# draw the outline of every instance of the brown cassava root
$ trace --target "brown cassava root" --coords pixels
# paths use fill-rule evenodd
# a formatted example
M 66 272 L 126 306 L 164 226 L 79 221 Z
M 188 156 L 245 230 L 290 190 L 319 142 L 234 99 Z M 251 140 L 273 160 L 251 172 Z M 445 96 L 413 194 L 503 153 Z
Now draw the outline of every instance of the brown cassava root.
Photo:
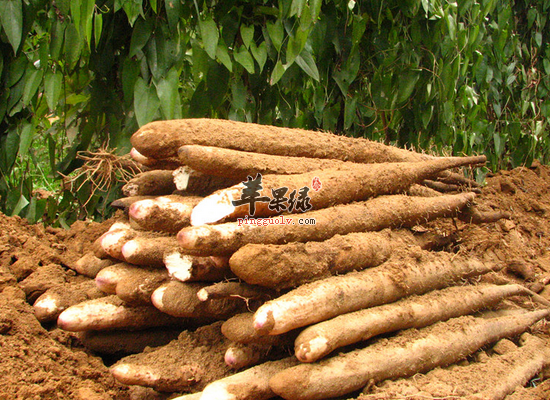
M 334 169 L 318 170 L 296 175 L 264 175 L 261 184 L 260 198 L 268 200 L 257 201 L 253 210 L 249 202 L 238 205 L 246 187 L 246 182 L 216 192 L 202 200 L 193 210 L 191 216 L 191 226 L 217 222 L 225 218 L 232 219 L 248 216 L 262 217 L 278 215 L 283 211 L 301 213 L 309 209 L 316 210 L 340 204 L 363 200 L 377 196 L 405 192 L 413 183 L 419 183 L 445 169 L 466 165 L 484 164 L 486 156 L 476 157 L 456 157 L 442 158 L 420 162 L 404 163 L 358 164 L 356 168 L 343 170 Z M 292 207 L 283 203 L 273 206 L 270 200 L 274 192 L 282 188 L 288 189 L 282 195 L 295 193 L 295 197 L 306 188 L 309 198 L 306 210 L 302 207 Z M 319 190 L 310 190 L 317 180 L 323 184 Z M 258 174 L 255 179 L 260 179 Z
M 314 158 L 282 156 L 242 151 L 216 147 L 192 145 L 181 146 L 178 152 L 178 156 L 182 163 L 197 171 L 207 174 L 229 177 L 245 181 L 248 175 L 254 176 L 258 173 L 264 174 L 299 174 L 309 171 L 324 169 L 351 169 L 358 166 L 358 164 L 339 160 Z
M 395 301 L 408 295 L 425 293 L 431 290 L 444 288 L 453 282 L 467 277 L 479 275 L 501 268 L 501 266 L 489 263 L 484 263 L 474 258 L 468 258 L 441 252 L 436 256 L 429 251 L 413 251 L 406 255 L 397 255 L 380 266 L 365 270 L 327 278 L 301 286 L 273 300 L 267 302 L 256 311 L 254 318 L 254 328 L 262 334 L 277 334 L 287 332 L 293 329 L 329 319 L 342 314 Z
M 191 283 L 175 281 L 171 281 L 164 284 L 154 291 L 151 297 L 153 305 L 163 312 L 176 317 L 206 318 L 225 319 L 237 313 L 244 311 L 246 307 L 245 302 L 240 299 L 235 298 L 213 299 L 206 301 L 200 301 L 196 294 L 206 285 L 202 283 Z
M 225 120 L 209 119 L 183 119 L 177 120 L 152 122 L 140 128 L 131 138 L 132 145 L 142 154 L 147 157 L 159 159 L 177 156 L 177 151 L 181 146 L 194 144 L 286 156 L 293 156 L 319 158 L 330 158 L 365 163 L 381 162 L 422 161 L 432 157 L 367 140 L 334 135 L 329 133 L 284 128 Z
M 53 321 L 66 309 L 71 306 L 87 300 L 103 297 L 105 294 L 96 287 L 94 280 L 87 280 L 76 284 L 64 284 L 52 287 L 37 298 L 33 305 L 34 313 L 37 319 L 41 322 L 48 322 Z
M 377 231 L 386 228 L 406 227 L 444 217 L 453 217 L 476 196 L 472 193 L 462 193 L 462 194 L 425 198 L 397 195 L 377 197 L 366 201 L 307 212 L 307 217 L 316 222 L 312 225 L 300 224 L 301 215 L 291 215 L 278 217 L 284 224 L 272 224 L 268 228 L 260 223 L 254 225 L 239 222 L 183 228 L 178 234 L 178 240 L 182 248 L 194 254 L 205 255 L 220 254 L 231 254 L 247 243 L 268 244 L 281 244 L 294 241 L 301 242 L 326 240 L 338 234 L 342 235 L 354 232 Z
M 173 194 L 171 193 L 177 189 L 173 178 L 172 171 L 168 170 L 153 170 L 141 173 L 132 178 L 122 189 L 124 195 L 128 197 L 149 195 L 148 196 L 166 195 Z
M 68 308 L 59 315 L 57 322 L 60 328 L 69 331 L 101 330 L 108 329 L 144 329 L 157 326 L 180 325 L 184 320 L 163 313 L 154 307 L 146 305 L 138 306 L 129 306 L 115 295 L 112 295 L 96 299 L 85 301 Z
M 197 205 L 202 198 L 197 196 L 187 196 L 171 195 L 157 197 L 153 199 L 146 199 L 135 202 L 129 206 L 129 218 L 137 224 L 141 229 L 173 233 L 178 231 L 190 223 L 190 217 L 192 209 Z
M 201 398 L 203 400 L 247 400 L 251 399 L 258 400 L 268 399 L 275 396 L 269 385 L 270 378 L 279 372 L 284 370 L 297 364 L 298 362 L 294 357 L 290 357 L 279 360 L 267 362 L 211 383 L 204 389 Z
M 472 313 L 483 308 L 489 308 L 493 306 L 505 297 L 528 293 L 522 285 L 478 285 L 452 287 L 428 293 L 421 296 L 413 296 L 396 302 L 341 315 L 332 319 L 305 328 L 297 337 L 295 343 L 295 352 L 298 359 L 303 362 L 314 362 L 340 347 L 366 340 L 374 336 L 388 332 L 415 327 L 419 328 L 446 319 Z
M 461 317 L 410 333 L 411 338 L 403 338 L 401 334 L 388 340 L 382 340 L 365 348 L 341 354 L 315 364 L 302 364 L 288 369 L 272 377 L 269 383 L 272 390 L 278 395 L 289 400 L 307 400 L 322 399 L 340 396 L 364 387 L 369 381 L 377 382 L 381 380 L 413 375 L 418 372 L 424 372 L 437 366 L 450 364 L 460 360 L 485 345 L 503 338 L 518 335 L 535 322 L 550 315 L 550 310 L 545 309 L 520 315 L 488 319 L 469 317 Z
M 377 266 L 387 260 L 396 246 L 403 243 L 397 234 L 386 231 L 384 232 L 371 232 L 353 233 L 341 236 L 337 235 L 323 242 L 309 242 L 305 243 L 295 242 L 282 245 L 254 244 L 248 244 L 238 250 L 230 259 L 231 270 L 240 278 L 248 283 L 278 289 L 293 287 L 330 276 Z

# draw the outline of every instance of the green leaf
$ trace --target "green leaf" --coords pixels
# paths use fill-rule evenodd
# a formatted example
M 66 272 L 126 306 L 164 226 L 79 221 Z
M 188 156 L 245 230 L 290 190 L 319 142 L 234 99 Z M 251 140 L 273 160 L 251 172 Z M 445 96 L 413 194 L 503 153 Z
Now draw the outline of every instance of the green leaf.
M 176 100 L 179 94 L 178 92 L 179 82 L 179 75 L 176 68 L 172 67 L 169 71 L 166 77 L 160 80 L 156 85 L 157 94 L 160 101 L 160 106 L 164 119 L 174 119 L 175 112 Z
M 24 87 L 22 100 L 24 105 L 28 105 L 36 93 L 38 88 L 42 81 L 44 70 L 34 68 L 32 65 L 29 73 L 29 70 L 25 75 L 25 87 Z
M 542 46 L 542 33 L 540 32 L 536 32 L 535 35 L 535 42 L 540 49 Z
M 103 15 L 99 12 L 94 14 L 94 36 L 95 48 L 97 49 L 100 42 L 103 28 Z
M 50 49 L 49 48 L 50 57 L 54 60 L 59 60 L 64 40 L 65 25 L 60 21 L 56 19 L 52 26 L 51 32 Z
M 148 42 L 152 32 L 153 28 L 151 20 L 139 19 L 136 23 L 134 28 L 132 31 L 132 36 L 130 41 L 130 45 L 128 57 L 133 57 L 137 55 L 143 48 Z
M 144 17 L 142 5 L 142 0 L 126 0 L 123 5 L 123 8 L 128 18 L 129 22 L 132 27 L 137 19 L 140 15 Z
M 367 23 L 366 19 L 361 17 L 362 16 L 355 16 L 353 20 L 352 31 L 352 44 L 353 46 L 357 46 L 360 42 L 366 29 L 366 23 Z
M 206 81 L 207 87 L 207 91 L 209 98 L 209 102 L 212 110 L 216 111 L 223 104 L 225 108 L 224 101 L 228 91 L 229 86 L 230 72 L 222 65 L 217 64 L 210 67 L 208 71 Z
M 309 31 L 302 31 L 301 29 L 297 29 L 294 34 L 289 36 L 289 38 L 286 53 L 286 63 L 289 67 L 295 60 L 297 56 L 301 53 L 305 46 Z
M 71 0 L 70 3 L 70 9 L 72 20 L 76 28 L 77 32 L 82 33 L 80 32 L 81 22 L 81 13 L 83 0 Z
M 44 91 L 47 103 L 50 111 L 53 111 L 56 107 L 60 98 L 62 90 L 63 77 L 61 73 L 48 70 L 46 73 L 44 80 Z
M 147 85 L 141 76 L 137 78 L 134 89 L 134 105 L 135 113 L 138 124 L 140 127 L 152 121 L 160 106 L 160 102 L 155 87 L 151 85 Z
M 65 37 L 64 50 L 65 58 L 68 64 L 69 69 L 73 69 L 80 57 L 81 52 L 83 45 L 82 38 L 78 32 L 74 24 L 70 23 L 67 27 L 65 31 Z
M 220 42 L 217 47 L 216 52 L 216 56 L 221 63 L 231 72 L 233 67 L 231 59 L 229 55 L 226 47 L 225 44 Z
M 82 16 L 82 20 L 81 25 L 83 29 L 82 29 L 85 34 L 87 44 L 89 49 L 91 48 L 92 37 L 93 29 L 92 30 L 95 19 L 94 12 L 95 0 L 82 0 L 82 6 L 81 10 Z
M 12 210 L 11 215 L 12 216 L 20 215 L 18 214 L 30 203 L 24 195 L 20 195 L 20 196 L 17 202 Z
M 165 8 L 170 29 L 172 30 L 176 29 L 178 23 L 182 14 L 182 0 L 165 0 Z
M 198 85 L 194 92 L 190 102 L 190 117 L 205 117 L 210 109 L 210 104 L 207 90 L 206 89 L 206 85 L 203 79 Z
M 219 32 L 216 23 L 209 16 L 205 21 L 199 20 L 199 25 L 202 39 L 205 51 L 211 59 L 215 59 L 216 53 L 219 37 Z
M 398 91 L 397 104 L 402 104 L 406 102 L 409 98 L 414 90 L 415 86 L 418 81 L 420 77 L 420 73 L 417 71 L 410 71 L 410 70 L 401 74 L 399 81 Z
M 281 22 L 282 21 L 278 20 L 274 23 L 270 22 L 267 23 L 267 28 L 269 36 L 277 52 L 281 50 L 284 34 L 284 30 Z
M 47 203 L 47 199 L 37 199 L 36 197 L 32 197 L 27 211 L 25 217 L 29 222 L 29 223 L 34 224 L 40 221 L 44 214 L 46 209 Z
M 253 42 L 251 43 L 250 50 L 253 56 L 259 65 L 260 68 L 259 71 L 261 73 L 264 67 L 267 60 L 267 46 L 265 42 L 265 41 L 258 46 Z
M 322 4 L 322 0 L 310 0 L 310 10 L 313 23 L 319 18 L 320 13 Z
M 150 0 L 149 2 L 151 6 L 151 7 L 155 14 L 157 14 L 157 9 L 158 5 L 157 4 L 157 0 Z
M 292 0 L 291 6 L 290 8 L 289 17 L 295 16 L 300 17 L 304 8 L 306 1 L 307 0 Z
M 0 0 L 0 21 L 6 35 L 15 53 L 16 53 L 21 43 L 23 32 L 23 6 L 21 0 Z
M 254 27 L 253 25 L 249 26 L 248 27 L 243 24 L 241 24 L 240 28 L 240 32 L 242 40 L 244 45 L 247 49 L 249 48 L 254 36 Z
M 320 81 L 319 71 L 318 70 L 314 59 L 310 52 L 304 49 L 296 58 L 295 62 L 304 72 L 316 81 Z
M 248 51 L 244 46 L 240 46 L 239 50 L 236 52 L 234 54 L 235 61 L 242 65 L 250 74 L 254 74 L 255 69 L 254 66 L 254 61 L 251 55 Z
M 132 59 L 133 58 L 125 57 L 122 72 L 122 78 L 121 76 L 123 93 L 124 97 L 124 102 L 128 108 L 133 102 L 134 90 L 135 84 L 139 75 L 140 69 L 140 63 Z
M 27 57 L 25 55 L 21 55 L 18 57 L 9 64 L 8 75 L 6 83 L 6 87 L 12 87 L 18 83 L 25 73 L 29 64 Z
M 19 135 L 15 127 L 10 129 L 7 135 L 3 136 L 0 143 L 0 169 L 4 175 L 9 175 L 15 162 L 18 153 L 20 141 Z
M 22 161 L 27 155 L 28 151 L 34 138 L 35 130 L 33 124 L 25 121 L 23 122 L 20 130 L 19 151 L 18 153 Z
M 242 81 L 243 80 L 238 79 L 237 81 L 232 84 L 232 105 L 235 109 L 240 110 L 244 110 L 246 106 L 246 89 Z
M 285 72 L 286 70 L 285 66 L 283 66 L 282 61 L 278 60 L 272 72 L 270 80 L 270 85 L 275 85 L 281 78 Z
M 357 97 L 349 98 L 351 97 L 346 97 L 344 113 L 344 129 L 346 130 L 350 129 L 353 123 L 355 122 L 356 116 Z

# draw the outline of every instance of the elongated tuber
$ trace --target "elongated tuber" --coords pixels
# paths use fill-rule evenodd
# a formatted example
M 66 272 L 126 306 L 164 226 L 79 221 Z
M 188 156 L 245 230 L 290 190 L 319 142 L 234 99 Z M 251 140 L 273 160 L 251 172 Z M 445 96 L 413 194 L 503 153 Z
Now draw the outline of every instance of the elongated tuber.
M 73 269 L 78 273 L 82 275 L 86 276 L 90 278 L 95 278 L 98 273 L 103 269 L 117 262 L 112 259 L 108 258 L 101 259 L 97 257 L 93 252 L 90 252 L 85 254 L 78 260 L 74 263 Z
M 211 119 L 181 119 L 177 120 L 152 122 L 141 127 L 131 138 L 132 145 L 144 156 L 158 159 L 176 156 L 179 148 L 184 145 L 195 144 L 277 155 L 336 159 L 370 163 L 377 162 L 420 161 L 432 158 L 427 155 L 420 154 L 360 138 L 353 138 L 326 133 L 284 128 L 225 120 Z
M 550 310 L 545 309 L 515 316 L 488 319 L 469 317 L 461 317 L 410 333 L 409 338 L 399 335 L 394 338 L 380 341 L 370 346 L 338 355 L 318 363 L 304 364 L 287 369 L 270 379 L 269 385 L 276 394 L 288 400 L 307 400 L 322 399 L 340 396 L 362 388 L 369 382 L 412 375 L 429 370 L 437 366 L 450 364 L 458 361 L 485 345 L 505 337 L 515 336 L 524 331 L 535 322 L 550 315 Z
M 60 313 L 69 307 L 86 300 L 98 298 L 105 296 L 96 286 L 94 280 L 88 280 L 74 284 L 64 284 L 52 287 L 35 300 L 33 305 L 34 313 L 37 319 L 41 322 L 48 322 L 56 320 Z
M 144 172 L 137 175 L 124 185 L 122 189 L 124 195 L 128 197 L 134 196 L 155 195 L 168 195 L 175 191 L 176 187 L 172 173 L 170 170 L 153 170 Z
M 485 155 L 476 157 L 457 157 L 443 158 L 421 162 L 405 163 L 359 164 L 356 168 L 343 170 L 331 169 L 313 171 L 296 175 L 270 175 L 249 177 L 248 181 L 216 192 L 202 200 L 193 210 L 191 216 L 191 224 L 195 226 L 207 223 L 217 222 L 225 218 L 232 219 L 248 216 L 263 217 L 277 215 L 284 211 L 295 213 L 300 213 L 310 210 L 317 210 L 339 204 L 344 204 L 382 195 L 401 193 L 405 191 L 414 183 L 419 183 L 426 178 L 434 175 L 443 170 L 457 166 L 483 164 L 486 159 Z M 247 191 L 252 192 L 257 187 L 257 197 L 246 195 Z M 315 184 L 320 181 L 322 186 L 315 191 Z
M 475 198 L 475 193 L 462 193 L 462 194 L 425 198 L 400 195 L 380 196 L 371 200 L 307 212 L 308 223 L 303 222 L 306 215 L 286 215 L 272 218 L 184 228 L 178 234 L 178 240 L 182 248 L 194 254 L 205 255 L 233 253 L 246 244 L 250 243 L 265 244 L 281 244 L 295 241 L 302 242 L 327 240 L 337 234 L 341 235 L 355 232 L 376 231 L 391 227 L 411 226 L 438 218 L 456 216 L 459 211 Z
M 88 300 L 68 308 L 59 315 L 57 322 L 59 327 L 64 330 L 73 331 L 115 329 L 144 329 L 157 326 L 180 325 L 186 320 L 168 315 L 151 306 L 129 306 L 115 295 L 112 295 L 92 300 Z
M 214 299 L 207 301 L 200 301 L 197 296 L 197 292 L 205 285 L 200 283 L 187 283 L 176 281 L 171 281 L 161 286 L 153 292 L 151 298 L 155 307 L 167 314 L 177 317 L 185 317 L 225 319 L 244 310 L 246 306 L 242 300 L 233 298 L 218 299 Z
M 261 400 L 268 399 L 275 396 L 269 385 L 270 378 L 280 372 L 297 364 L 299 362 L 293 356 L 279 360 L 266 362 L 238 373 L 211 383 L 203 391 L 201 400 Z
M 391 254 L 395 244 L 400 243 L 396 235 L 388 231 L 382 232 L 351 233 L 343 236 L 337 235 L 323 242 L 309 242 L 305 243 L 295 242 L 282 245 L 248 244 L 238 250 L 230 259 L 230 267 L 233 272 L 247 283 L 278 289 L 294 287 L 330 276 L 376 266 L 384 262 Z
M 233 342 L 238 343 L 249 344 L 282 345 L 288 345 L 294 342 L 295 336 L 296 336 L 294 332 L 289 332 L 288 334 L 274 335 L 260 335 L 253 327 L 254 315 L 251 311 L 246 313 L 238 314 L 226 320 L 222 325 L 221 330 L 224 336 Z
M 519 285 L 478 285 L 476 286 L 461 286 L 448 288 L 423 295 L 406 298 L 397 302 L 341 315 L 332 319 L 307 327 L 297 337 L 295 343 L 295 352 L 298 359 L 303 362 L 314 362 L 338 348 L 361 341 L 366 340 L 374 336 L 392 331 L 414 327 L 419 328 L 440 321 L 466 314 L 470 314 L 483 308 L 488 308 L 493 306 L 505 297 L 522 294 L 527 294 L 525 288 Z
M 161 267 L 165 266 L 164 259 L 165 254 L 175 251 L 179 248 L 179 244 L 174 236 L 161 236 L 149 234 L 141 234 L 124 242 L 120 250 L 122 258 L 126 261 L 133 264 L 146 266 Z
M 268 299 L 276 297 L 276 292 L 262 287 L 247 284 L 243 282 L 229 281 L 221 281 L 223 282 L 218 282 L 212 285 L 203 287 L 197 294 L 199 300 L 206 301 L 210 299 L 235 297 L 240 298 L 246 301 L 256 299 Z
M 342 314 L 395 301 L 408 295 L 425 293 L 431 290 L 444 288 L 453 282 L 471 276 L 477 276 L 503 267 L 489 263 L 484 263 L 474 258 L 466 258 L 443 252 L 435 253 L 420 251 L 413 251 L 408 255 L 397 255 L 378 267 L 327 278 L 301 286 L 273 300 L 267 302 L 256 311 L 254 319 L 254 328 L 262 334 L 279 334 L 293 329 L 329 319 Z
M 129 218 L 133 221 L 142 229 L 147 230 L 175 233 L 184 227 L 190 224 L 190 217 L 193 207 L 197 205 L 202 198 L 197 196 L 188 196 L 171 195 L 157 197 L 153 199 L 147 199 L 135 202 L 129 207 Z
M 234 150 L 225 148 L 194 145 L 185 145 L 178 150 L 178 156 L 182 163 L 197 171 L 207 174 L 229 177 L 244 181 L 248 175 L 265 174 L 300 174 L 309 171 L 332 168 L 340 169 L 353 168 L 358 164 L 339 160 L 315 158 L 282 156 Z
M 207 281 L 205 282 L 217 281 L 232 277 L 234 277 L 229 267 L 229 262 L 228 258 L 214 256 L 210 257 L 206 256 L 205 257 L 189 255 L 177 250 L 165 253 L 163 261 L 171 277 L 182 282 L 193 281 Z

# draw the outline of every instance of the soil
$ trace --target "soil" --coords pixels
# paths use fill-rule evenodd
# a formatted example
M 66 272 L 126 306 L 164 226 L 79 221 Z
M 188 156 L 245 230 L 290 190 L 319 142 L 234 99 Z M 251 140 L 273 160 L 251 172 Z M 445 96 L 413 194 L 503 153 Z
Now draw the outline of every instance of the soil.
M 118 354 L 102 357 L 83 346 L 77 334 L 60 330 L 54 323 L 38 323 L 31 304 L 49 287 L 78 283 L 90 278 L 79 275 L 73 270 L 75 262 L 92 248 L 94 240 L 109 228 L 113 220 L 102 223 L 77 222 L 68 230 L 31 225 L 19 218 L 0 215 L 0 375 L 0 399 L 161 399 L 173 397 L 179 393 L 163 393 L 137 386 L 123 384 L 116 381 L 108 369 L 121 358 Z M 482 211 L 507 211 L 512 217 L 495 223 L 473 225 L 454 220 L 440 220 L 412 228 L 417 235 L 438 233 L 448 238 L 439 249 L 506 263 L 507 267 L 503 273 L 486 275 L 482 280 L 497 282 L 520 282 L 550 300 L 550 168 L 536 163 L 530 168 L 519 168 L 490 176 L 475 202 Z M 404 380 L 370 385 L 363 394 L 356 393 L 353 397 L 366 399 L 413 398 L 457 398 L 502 380 L 505 374 L 496 365 L 507 362 L 496 351 L 489 348 L 458 364 Z M 124 359 L 128 362 L 137 359 L 149 364 L 170 366 L 168 361 L 181 353 L 187 362 L 196 364 L 196 369 L 185 372 L 195 377 L 198 370 L 204 377 L 191 389 L 199 390 L 207 381 L 230 373 L 223 363 L 224 340 L 215 324 L 196 333 L 183 331 L 178 341 L 157 349 L 147 347 L 144 352 Z M 509 399 L 550 399 L 550 380 L 544 370 L 523 388 L 519 388 Z M 548 323 L 541 322 L 532 327 L 531 333 L 547 341 L 550 337 Z M 512 338 L 513 343 L 519 344 L 518 338 Z

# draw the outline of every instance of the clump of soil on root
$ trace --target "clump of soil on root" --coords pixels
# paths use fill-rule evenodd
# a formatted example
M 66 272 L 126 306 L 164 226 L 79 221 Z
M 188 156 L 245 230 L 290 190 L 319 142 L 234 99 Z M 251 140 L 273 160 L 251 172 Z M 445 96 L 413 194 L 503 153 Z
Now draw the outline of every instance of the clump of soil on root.
M 59 330 L 52 323 L 41 325 L 35 318 L 31 304 L 35 298 L 53 284 L 76 282 L 83 279 L 70 268 L 82 255 L 91 250 L 94 240 L 109 228 L 113 221 L 101 223 L 77 222 L 69 230 L 57 229 L 28 224 L 19 218 L 0 215 L 0 361 L 0 399 L 129 399 L 166 398 L 171 394 L 161 395 L 150 390 L 123 385 L 115 381 L 102 359 L 84 349 L 74 334 Z M 475 200 L 476 205 L 483 211 L 497 210 L 510 212 L 512 218 L 491 224 L 471 225 L 455 220 L 440 220 L 414 228 L 416 232 L 437 232 L 453 238 L 443 250 L 470 254 L 489 260 L 499 260 L 508 264 L 505 272 L 486 277 L 500 283 L 517 282 L 526 284 L 550 300 L 550 185 L 550 168 L 536 163 L 530 168 L 519 168 L 489 176 L 486 186 Z M 412 380 L 399 383 L 401 389 L 381 383 L 373 392 L 383 398 L 384 391 L 445 397 L 459 394 L 455 388 L 478 387 L 473 380 L 484 382 L 499 379 L 498 375 L 493 375 L 480 364 L 478 374 L 461 375 L 459 365 L 433 370 L 420 380 L 417 387 L 410 388 Z M 510 398 L 532 399 L 550 397 L 550 386 L 542 374 L 536 388 L 521 389 Z M 209 373 L 222 376 L 228 372 L 221 361 L 219 367 L 209 364 Z M 548 340 L 548 326 L 541 324 L 531 333 Z M 190 356 L 200 358 L 211 350 L 208 345 L 201 345 Z M 437 391 L 426 391 L 425 380 L 437 386 Z M 151 358 L 154 353 L 150 350 L 144 353 Z

